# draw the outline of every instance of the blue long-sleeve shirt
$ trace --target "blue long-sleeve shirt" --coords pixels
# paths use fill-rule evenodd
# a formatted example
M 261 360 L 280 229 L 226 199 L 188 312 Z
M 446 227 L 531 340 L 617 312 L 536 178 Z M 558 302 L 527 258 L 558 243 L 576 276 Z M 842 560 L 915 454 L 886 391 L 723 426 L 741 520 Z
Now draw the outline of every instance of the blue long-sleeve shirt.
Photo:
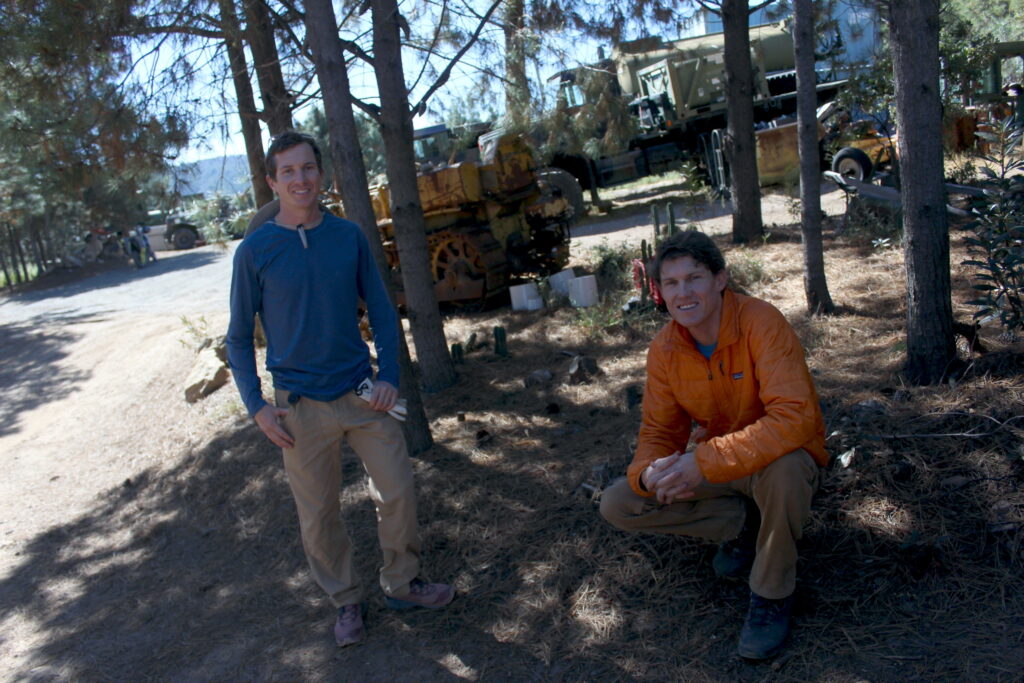
M 249 415 L 255 415 L 266 403 L 263 397 L 254 355 L 254 316 L 259 312 L 267 339 L 267 365 L 276 388 L 317 400 L 331 401 L 354 389 L 362 380 L 372 375 L 369 350 L 358 329 L 357 310 L 360 298 L 366 303 L 377 353 L 378 379 L 399 386 L 397 315 L 389 300 L 366 239 L 356 224 L 326 213 L 320 226 L 305 231 L 308 247 L 304 247 L 298 232 L 269 222 L 246 237 L 236 250 L 230 293 L 231 318 L 226 339 L 229 365 Z

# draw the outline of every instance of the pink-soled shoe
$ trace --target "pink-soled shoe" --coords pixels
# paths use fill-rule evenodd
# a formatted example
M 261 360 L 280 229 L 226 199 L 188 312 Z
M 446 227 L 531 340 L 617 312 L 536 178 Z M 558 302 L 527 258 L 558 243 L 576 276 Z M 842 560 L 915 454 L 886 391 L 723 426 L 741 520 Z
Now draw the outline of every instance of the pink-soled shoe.
M 334 626 L 334 635 L 338 646 L 348 646 L 362 641 L 365 637 L 365 631 L 363 621 L 364 606 L 360 604 L 352 604 L 339 607 L 337 619 Z
M 416 608 L 438 609 L 447 606 L 453 599 L 455 595 L 454 589 L 451 585 L 440 583 L 427 583 L 417 577 L 410 582 L 408 594 L 401 596 L 386 596 L 385 601 L 387 607 L 397 610 L 405 610 Z

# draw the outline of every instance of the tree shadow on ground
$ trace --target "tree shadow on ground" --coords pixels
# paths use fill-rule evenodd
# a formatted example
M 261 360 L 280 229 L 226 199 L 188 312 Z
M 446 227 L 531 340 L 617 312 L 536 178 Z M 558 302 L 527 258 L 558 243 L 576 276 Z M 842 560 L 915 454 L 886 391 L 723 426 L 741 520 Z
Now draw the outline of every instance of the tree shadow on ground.
M 0 437 L 18 431 L 20 415 L 50 401 L 61 398 L 75 390 L 75 386 L 89 377 L 88 373 L 61 368 L 61 362 L 68 354 L 68 346 L 81 336 L 65 327 L 45 326 L 38 319 L 23 323 L 9 323 L 0 325 L 0 348 L 4 349 L 0 362 L 0 387 L 3 387 L 4 399 L 0 403 Z M 63 323 L 79 322 L 94 319 L 89 315 L 61 319 Z
M 792 645 L 775 667 L 743 664 L 733 652 L 747 602 L 745 585 L 714 580 L 707 562 L 714 547 L 690 540 L 620 533 L 602 521 L 597 510 L 599 490 L 625 471 L 640 408 L 621 404 L 617 386 L 634 383 L 634 376 L 597 378 L 605 391 L 588 394 L 585 386 L 564 388 L 560 366 L 551 386 L 512 388 L 526 369 L 561 362 L 543 340 L 518 339 L 509 358 L 469 356 L 459 385 L 436 396 L 430 408 L 439 443 L 415 460 L 426 577 L 455 581 L 461 594 L 447 610 L 396 614 L 384 610 L 374 580 L 379 561 L 373 512 L 359 462 L 350 454 L 343 456 L 342 510 L 358 549 L 356 567 L 369 593 L 368 640 L 358 647 L 336 650 L 330 637 L 331 609 L 307 574 L 279 453 L 249 424 L 238 421 L 168 471 L 147 471 L 105 494 L 90 513 L 35 537 L 0 587 L 0 610 L 11 620 L 32 620 L 44 635 L 9 671 L 16 678 L 89 678 L 431 680 L 762 680 L 775 672 L 796 680 L 853 675 L 887 681 L 906 670 L 921 678 L 957 676 L 957 671 L 995 678 L 1021 656 L 1019 621 L 1024 593 L 1008 578 L 1019 565 L 1019 539 L 972 541 L 987 499 L 969 500 L 950 492 L 919 508 L 938 463 L 894 441 L 914 469 L 911 474 L 892 475 L 893 453 L 872 452 L 850 469 L 829 468 L 804 545 L 799 604 Z M 612 338 L 587 350 L 613 356 L 633 342 Z M 554 397 L 562 406 L 556 414 L 544 410 Z M 907 517 L 897 526 L 885 525 L 894 515 Z

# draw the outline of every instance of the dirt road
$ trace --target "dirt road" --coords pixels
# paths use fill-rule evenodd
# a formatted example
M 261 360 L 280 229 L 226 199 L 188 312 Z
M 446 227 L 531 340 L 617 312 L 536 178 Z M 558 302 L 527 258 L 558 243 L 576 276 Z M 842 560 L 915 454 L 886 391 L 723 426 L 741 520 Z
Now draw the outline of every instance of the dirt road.
M 224 323 L 230 271 L 229 251 L 212 246 L 181 253 L 164 252 L 159 261 L 139 271 L 124 265 L 54 288 L 38 289 L 0 300 L 0 382 L 5 396 L 0 405 L 0 449 L 5 475 L 0 482 L 0 575 L 18 562 L 17 548 L 45 528 L 60 523 L 90 503 L 103 490 L 173 454 L 179 436 L 169 437 L 182 399 L 180 383 L 188 372 L 190 351 L 178 341 L 189 337 L 180 316 L 209 321 L 213 330 Z

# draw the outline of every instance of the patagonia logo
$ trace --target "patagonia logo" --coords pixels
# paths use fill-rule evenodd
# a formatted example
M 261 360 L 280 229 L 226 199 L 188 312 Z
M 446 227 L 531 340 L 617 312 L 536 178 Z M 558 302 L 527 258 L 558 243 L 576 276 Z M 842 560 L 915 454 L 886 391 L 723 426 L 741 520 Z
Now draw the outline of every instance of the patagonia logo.
M 739 380 L 743 378 L 743 372 L 739 372 L 737 373 L 733 373 L 731 377 L 732 377 L 733 380 Z

